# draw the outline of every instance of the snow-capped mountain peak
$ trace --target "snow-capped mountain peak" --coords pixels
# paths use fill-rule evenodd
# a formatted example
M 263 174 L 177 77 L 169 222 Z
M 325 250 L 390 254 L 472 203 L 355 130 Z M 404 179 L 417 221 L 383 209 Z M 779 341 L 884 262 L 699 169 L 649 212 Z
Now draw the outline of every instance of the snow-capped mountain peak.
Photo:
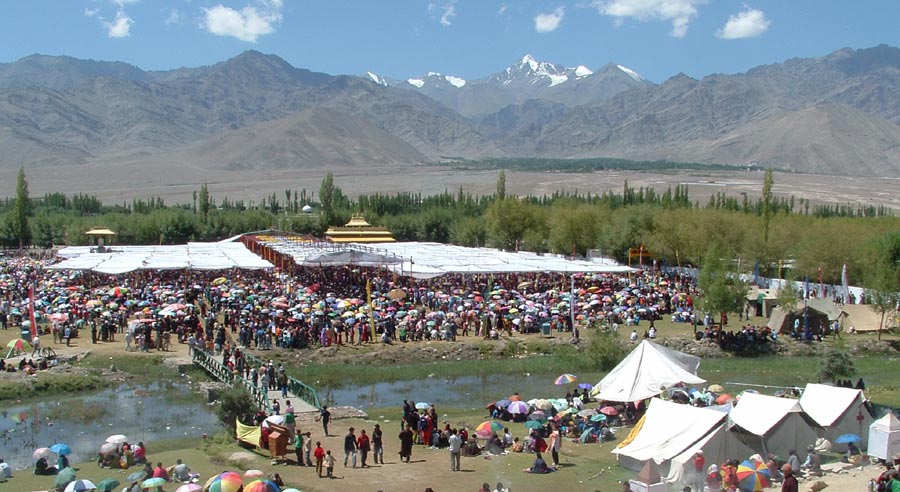
M 580 65 L 574 69 L 574 72 L 575 76 L 579 78 L 588 76 L 593 74 L 593 71 L 582 65 Z
M 629 76 L 636 81 L 641 82 L 645 80 L 641 75 L 634 71 L 622 65 L 617 65 L 617 68 Z
M 407 79 L 407 83 L 416 87 L 419 88 L 423 87 L 425 85 L 425 81 L 421 79 L 409 78 L 411 79 Z
M 464 79 L 457 77 L 448 75 L 444 77 L 447 82 L 451 85 L 457 88 L 460 88 L 466 85 L 467 81 Z
M 364 75 L 377 84 L 385 86 L 389 85 L 388 81 L 383 77 L 376 74 L 370 71 L 369 71 Z

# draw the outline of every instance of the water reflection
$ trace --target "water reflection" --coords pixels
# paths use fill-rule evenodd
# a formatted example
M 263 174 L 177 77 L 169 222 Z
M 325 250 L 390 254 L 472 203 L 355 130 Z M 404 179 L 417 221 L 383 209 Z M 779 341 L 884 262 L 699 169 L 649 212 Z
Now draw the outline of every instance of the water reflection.
M 537 398 L 556 398 L 564 396 L 567 390 L 575 390 L 576 385 L 560 386 L 552 384 L 557 375 L 535 374 L 483 374 L 470 376 L 450 377 L 429 377 L 391 382 L 382 382 L 364 386 L 351 386 L 335 388 L 325 388 L 322 393 L 329 404 L 351 406 L 364 410 L 397 406 L 398 412 L 404 398 L 420 402 L 435 403 L 439 410 L 450 408 L 464 410 L 483 408 L 486 404 L 506 397 L 517 391 L 526 399 Z M 579 374 L 579 381 L 594 384 L 602 377 L 598 374 Z
M 107 436 L 114 434 L 125 434 L 131 442 L 144 441 L 152 453 L 153 441 L 163 439 L 196 436 L 215 431 L 218 425 L 215 416 L 203 397 L 192 391 L 190 384 L 159 383 L 146 386 L 125 386 L 79 397 L 65 397 L 55 400 L 0 408 L 0 454 L 13 468 L 20 469 L 33 467 L 32 452 L 39 447 L 48 447 L 57 442 L 64 442 L 72 448 L 71 462 L 75 463 L 93 459 Z

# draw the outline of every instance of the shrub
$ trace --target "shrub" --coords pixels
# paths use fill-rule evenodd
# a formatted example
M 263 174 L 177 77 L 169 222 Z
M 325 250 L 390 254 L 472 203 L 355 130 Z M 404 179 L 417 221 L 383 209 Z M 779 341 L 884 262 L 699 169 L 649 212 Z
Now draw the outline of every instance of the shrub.
M 236 419 L 241 419 L 245 424 L 247 416 L 253 414 L 256 408 L 251 395 L 246 389 L 234 387 L 223 391 L 220 395 L 219 404 L 216 410 L 216 414 L 221 424 L 227 429 L 234 431 L 236 427 L 235 424 Z
M 628 350 L 623 341 L 610 331 L 605 331 L 601 330 L 596 332 L 591 335 L 590 343 L 586 347 L 585 354 L 593 366 L 597 370 L 608 371 L 615 367 L 627 354 Z
M 832 348 L 826 353 L 825 357 L 821 359 L 818 374 L 819 381 L 836 381 L 837 379 L 848 378 L 857 372 L 852 360 L 848 353 L 842 350 Z

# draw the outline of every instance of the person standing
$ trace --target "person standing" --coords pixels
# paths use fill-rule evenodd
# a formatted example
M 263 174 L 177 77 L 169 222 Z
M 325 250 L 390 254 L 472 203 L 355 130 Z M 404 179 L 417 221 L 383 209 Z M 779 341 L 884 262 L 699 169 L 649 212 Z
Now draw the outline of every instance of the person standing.
M 329 437 L 328 430 L 328 425 L 330 420 L 331 414 L 328 410 L 328 406 L 324 405 L 320 411 L 320 415 L 318 416 L 316 420 L 321 420 L 325 436 L 325 437 Z
M 369 437 L 366 433 L 365 429 L 361 429 L 359 437 L 357 439 L 357 447 L 360 454 L 360 463 L 362 468 L 368 467 L 367 460 L 368 454 L 371 448 L 371 443 Z
M 383 456 L 383 433 L 381 429 L 379 424 L 375 424 L 372 434 L 373 458 L 375 463 L 384 465 Z
M 354 470 L 357 466 L 357 444 L 356 437 L 354 433 L 355 428 L 350 427 L 344 439 L 344 467 L 348 467 L 348 460 L 351 461 L 352 467 Z
M 306 466 L 310 467 L 314 466 L 311 457 L 312 444 L 311 443 L 311 434 L 308 430 L 305 434 L 304 442 L 303 444 Z
M 797 479 L 794 475 L 792 469 L 791 465 L 787 464 L 782 466 L 782 472 L 784 476 L 784 480 L 782 484 L 781 492 L 799 492 L 799 487 Z
M 450 467 L 451 471 L 460 471 L 460 465 L 462 442 L 461 438 L 459 437 L 456 428 L 450 430 L 450 435 L 448 439 L 450 458 Z
M 558 426 L 554 423 L 550 425 L 552 426 L 552 431 L 550 435 L 549 447 L 551 452 L 552 462 L 553 468 L 558 469 L 559 467 L 559 451 L 561 447 L 561 438 Z
M 414 439 L 413 432 L 410 427 L 403 424 L 401 424 L 401 431 L 398 436 L 400 441 L 400 450 L 399 455 L 402 461 L 405 459 L 406 463 L 410 462 Z
M 305 437 L 302 432 L 297 432 L 294 443 L 296 456 L 298 466 L 304 466 L 304 445 Z
M 316 443 L 316 447 L 314 452 L 316 472 L 318 477 L 322 478 L 323 467 L 323 463 L 325 456 L 325 451 L 321 446 L 321 442 L 317 441 Z

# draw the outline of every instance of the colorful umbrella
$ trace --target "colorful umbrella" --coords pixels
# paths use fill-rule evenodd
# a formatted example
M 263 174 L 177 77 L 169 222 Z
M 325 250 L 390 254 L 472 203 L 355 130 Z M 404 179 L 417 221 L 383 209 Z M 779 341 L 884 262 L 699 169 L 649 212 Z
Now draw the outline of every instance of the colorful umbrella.
M 525 427 L 528 429 L 539 429 L 543 427 L 543 423 L 537 420 L 529 420 L 525 422 Z
M 32 349 L 31 345 L 23 339 L 19 338 L 20 339 L 15 339 L 8 342 L 7 347 L 13 351 L 17 351 L 22 352 Z
M 273 482 L 268 480 L 255 480 L 244 486 L 243 492 L 280 492 L 280 488 Z
M 511 414 L 527 414 L 529 411 L 529 407 L 526 403 L 519 401 L 515 402 L 511 402 L 507 408 L 507 411 Z
M 166 483 L 167 483 L 165 479 L 160 477 L 150 478 L 145 480 L 140 484 L 141 488 L 149 488 L 158 487 Z
M 494 433 L 498 433 L 503 431 L 504 427 L 503 425 L 497 422 L 493 421 L 485 421 L 475 427 L 475 431 L 477 434 L 488 435 L 488 436 Z
M 722 394 L 717 397 L 716 402 L 719 405 L 723 405 L 727 403 L 733 398 L 731 395 L 727 394 Z
M 114 492 L 121 484 L 118 480 L 111 478 L 106 479 L 102 480 L 96 484 L 98 492 Z
M 237 492 L 242 488 L 243 482 L 241 476 L 235 472 L 224 472 L 208 482 L 207 492 Z
M 42 458 L 48 458 L 52 452 L 49 448 L 42 447 L 37 449 L 33 453 L 33 460 L 37 461 L 38 459 Z
M 89 480 L 79 479 L 80 480 L 75 480 L 68 483 L 63 492 L 81 492 L 93 490 L 97 489 L 96 485 Z
M 600 422 L 605 421 L 607 420 L 607 416 L 601 413 L 594 415 L 589 419 L 593 422 Z
M 49 447 L 50 451 L 58 455 L 71 455 L 71 448 L 67 444 L 61 443 L 57 443 Z
M 181 486 L 174 492 L 201 492 L 204 488 L 198 484 L 193 483 L 189 483 Z
M 567 373 L 561 375 L 555 379 L 554 384 L 557 385 L 563 385 L 572 383 L 576 381 L 577 377 L 572 374 Z
M 758 492 L 769 485 L 769 481 L 771 477 L 770 471 L 765 463 L 759 462 L 743 461 L 737 468 L 737 477 L 740 483 L 740 490 L 747 492 Z

